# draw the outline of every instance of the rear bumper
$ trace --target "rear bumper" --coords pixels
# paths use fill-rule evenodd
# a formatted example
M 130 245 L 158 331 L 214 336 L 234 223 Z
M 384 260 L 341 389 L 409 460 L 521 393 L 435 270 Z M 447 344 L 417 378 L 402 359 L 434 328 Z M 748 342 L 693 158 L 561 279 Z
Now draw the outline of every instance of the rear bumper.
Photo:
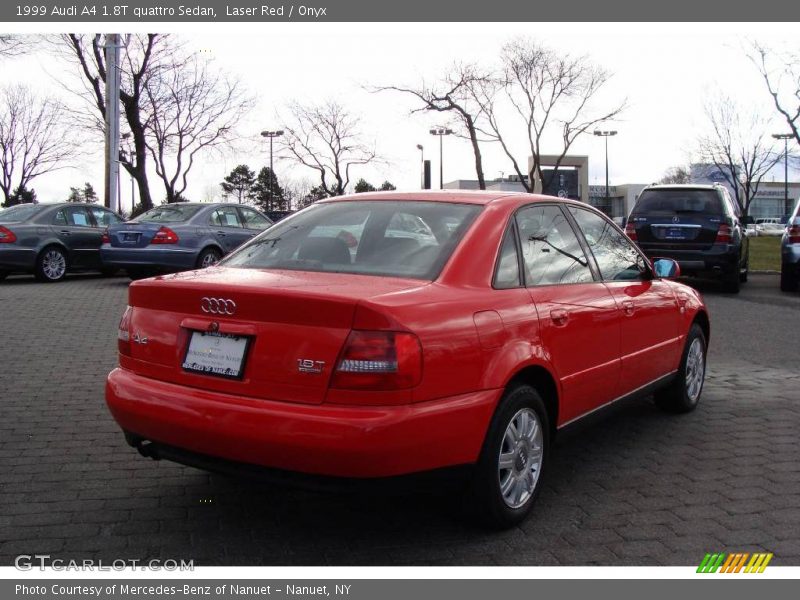
M 795 265 L 800 267 L 800 244 L 793 244 L 783 243 L 781 250 L 781 260 L 784 265 Z
M 639 245 L 649 258 L 669 258 L 678 262 L 682 274 L 707 273 L 731 274 L 738 271 L 739 251 L 739 246 L 727 245 L 715 245 L 707 250 L 680 250 L 673 247 L 667 248 L 661 248 L 655 244 Z
M 100 250 L 100 255 L 103 265 L 122 269 L 131 268 L 153 268 L 167 270 L 174 270 L 191 269 L 195 267 L 198 253 L 195 249 L 167 248 L 154 248 L 150 247 L 140 248 L 122 248 L 103 245 Z
M 35 267 L 37 253 L 35 248 L 22 248 L 16 247 L 12 244 L 0 244 L 0 269 L 11 270 L 32 271 Z
M 157 446 L 175 449 L 189 456 L 203 455 L 208 458 L 307 474 L 351 478 L 381 478 L 420 472 L 473 463 L 477 460 L 490 419 L 501 390 L 486 390 L 465 395 L 410 405 L 387 407 L 295 404 L 241 397 L 161 382 L 118 368 L 109 374 L 106 389 L 106 400 L 114 418 L 131 439 L 153 441 Z M 176 457 L 176 452 L 164 452 L 163 457 L 194 464 Z

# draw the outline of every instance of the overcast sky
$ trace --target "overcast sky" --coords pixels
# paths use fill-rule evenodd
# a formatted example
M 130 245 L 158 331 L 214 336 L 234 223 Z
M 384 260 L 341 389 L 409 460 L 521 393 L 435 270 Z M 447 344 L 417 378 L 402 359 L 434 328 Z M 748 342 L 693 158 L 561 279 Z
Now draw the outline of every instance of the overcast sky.
M 427 129 L 444 121 L 432 114 L 408 115 L 415 104 L 403 95 L 390 93 L 370 94 L 364 85 L 414 85 L 441 75 L 454 60 L 494 63 L 503 44 L 514 36 L 526 35 L 567 53 L 588 55 L 592 61 L 615 74 L 598 105 L 601 109 L 626 98 L 629 106 L 619 121 L 610 125 L 620 133 L 609 142 L 610 184 L 647 183 L 657 180 L 669 167 L 687 163 L 692 143 L 704 126 L 703 103 L 721 91 L 772 116 L 772 105 L 757 72 L 744 53 L 749 39 L 799 49 L 795 25 L 787 24 L 421 24 L 284 24 L 222 25 L 218 24 L 119 26 L 121 32 L 152 30 L 176 32 L 192 47 L 212 55 L 218 68 L 240 77 L 258 102 L 251 115 L 240 124 L 241 133 L 255 135 L 263 129 L 281 128 L 279 113 L 288 101 L 314 102 L 332 96 L 363 117 L 362 128 L 366 140 L 374 142 L 389 164 L 354 173 L 378 184 L 386 178 L 403 190 L 419 188 L 419 144 L 423 144 L 438 185 L 438 145 Z M 245 163 L 256 170 L 269 162 L 265 143 L 244 143 L 238 153 L 205 161 L 192 172 L 188 198 L 198 200 L 219 192 L 219 182 L 236 164 Z M 102 191 L 101 139 L 87 147 L 77 167 L 41 177 L 32 183 L 41 201 L 64 200 L 70 187 L 89 181 Z M 43 92 L 63 94 L 52 79 L 68 77 L 45 53 L 2 61 L 3 82 L 23 81 Z M 444 179 L 476 178 L 469 141 L 445 138 Z M 604 179 L 603 140 L 586 135 L 574 145 L 571 153 L 590 155 L 590 184 L 601 184 Z M 499 148 L 488 144 L 483 146 L 485 175 L 489 180 L 512 170 Z M 314 173 L 282 161 L 276 161 L 277 176 L 313 177 Z M 123 174 L 123 207 L 130 208 L 130 183 Z M 155 200 L 164 197 L 158 181 L 153 176 L 151 186 Z M 522 144 L 515 148 L 523 165 L 528 154 Z M 786 129 L 777 118 L 770 129 L 778 132 Z M 79 29 L 89 32 L 88 24 Z

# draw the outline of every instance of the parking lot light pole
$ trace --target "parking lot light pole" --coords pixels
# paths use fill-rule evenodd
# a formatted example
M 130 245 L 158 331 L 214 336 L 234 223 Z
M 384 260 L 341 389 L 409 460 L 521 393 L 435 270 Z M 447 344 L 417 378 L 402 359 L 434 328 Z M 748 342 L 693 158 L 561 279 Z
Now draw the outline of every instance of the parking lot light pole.
M 275 176 L 273 166 L 273 139 L 283 135 L 285 131 L 281 130 L 269 131 L 266 130 L 261 132 L 261 136 L 269 138 L 270 146 L 270 171 L 269 194 L 269 206 L 271 210 L 273 207 L 273 183 Z
M 420 151 L 421 161 L 421 177 L 420 181 L 421 189 L 423 189 L 425 184 L 424 182 L 425 178 L 424 167 L 424 148 L 422 144 L 417 144 L 416 147 Z
M 785 145 L 784 158 L 784 190 L 785 194 L 784 201 L 784 212 L 787 214 L 791 213 L 793 207 L 790 206 L 788 194 L 788 140 L 794 137 L 792 133 L 786 134 L 772 134 L 772 137 L 778 140 L 784 140 Z
M 615 136 L 618 132 L 615 130 L 596 130 L 592 133 L 596 136 L 605 138 L 605 201 L 610 204 L 609 178 L 608 147 L 608 137 Z
M 434 135 L 439 137 L 440 145 L 440 189 L 443 189 L 443 144 L 442 140 L 445 135 L 449 135 L 454 132 L 450 129 L 442 128 L 435 128 L 430 130 L 430 134 Z

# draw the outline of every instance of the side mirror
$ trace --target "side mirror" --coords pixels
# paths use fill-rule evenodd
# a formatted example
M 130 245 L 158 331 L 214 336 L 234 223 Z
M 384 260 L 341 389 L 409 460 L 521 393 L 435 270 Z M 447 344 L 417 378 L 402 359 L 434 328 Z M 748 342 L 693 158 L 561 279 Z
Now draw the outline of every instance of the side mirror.
M 656 277 L 670 279 L 675 278 L 680 276 L 680 269 L 679 265 L 675 260 L 667 258 L 658 258 L 653 260 L 653 270 L 656 276 Z

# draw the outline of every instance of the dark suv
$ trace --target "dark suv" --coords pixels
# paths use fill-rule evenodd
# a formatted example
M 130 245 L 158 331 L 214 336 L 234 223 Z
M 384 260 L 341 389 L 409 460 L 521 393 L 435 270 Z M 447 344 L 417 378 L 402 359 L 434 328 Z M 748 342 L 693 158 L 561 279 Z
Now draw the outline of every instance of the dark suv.
M 639 245 L 649 258 L 660 257 L 672 258 L 679 263 L 682 274 L 695 275 L 710 275 L 721 279 L 727 291 L 735 293 L 739 291 L 740 283 L 747 280 L 748 270 L 749 244 L 741 218 L 741 211 L 726 189 L 719 185 L 650 185 L 641 192 L 629 217 L 626 227 L 626 234 Z

